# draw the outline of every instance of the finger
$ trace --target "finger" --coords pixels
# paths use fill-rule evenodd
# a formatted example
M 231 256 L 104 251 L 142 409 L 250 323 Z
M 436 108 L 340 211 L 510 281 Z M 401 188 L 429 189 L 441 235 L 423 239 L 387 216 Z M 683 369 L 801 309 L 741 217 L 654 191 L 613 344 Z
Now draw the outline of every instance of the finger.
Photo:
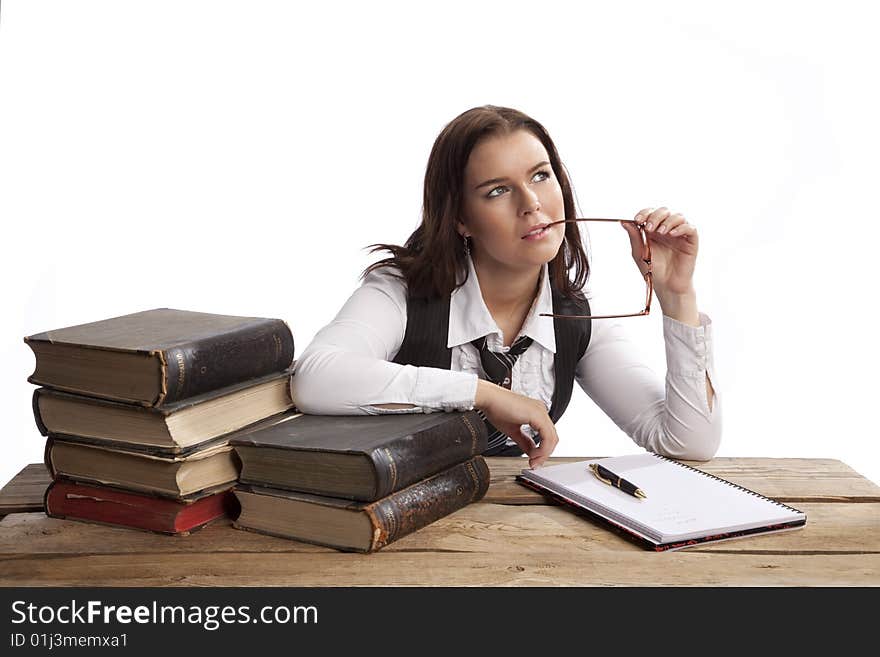
M 544 463 L 553 452 L 558 444 L 559 439 L 555 426 L 550 422 L 548 427 L 545 428 L 541 434 L 541 441 L 536 450 L 529 454 L 530 462 L 530 467 L 538 467 Z
M 684 217 L 678 213 L 671 213 L 656 225 L 656 232 L 660 234 L 664 234 L 673 228 L 685 222 Z
M 683 222 L 670 230 L 669 233 L 670 236 L 675 236 L 696 235 L 696 229 L 691 223 Z
M 639 224 L 644 223 L 648 216 L 655 208 L 644 208 L 637 213 L 634 218 L 635 222 Z
M 643 252 L 643 246 L 639 229 L 633 223 L 626 221 L 621 221 L 620 224 L 626 231 L 629 237 L 633 256 L 636 257 Z
M 515 442 L 525 454 L 530 455 L 539 447 L 532 438 L 524 433 L 519 425 L 515 425 L 503 423 L 503 425 L 496 427 Z
M 670 214 L 670 211 L 665 207 L 661 207 L 656 209 L 647 216 L 646 221 L 646 228 L 649 232 L 655 230 L 658 224 Z
M 542 466 L 550 456 L 555 448 L 555 445 L 552 445 L 542 440 L 540 445 L 534 450 L 528 454 L 530 467 L 534 468 Z
M 549 455 L 539 446 L 536 450 L 527 455 L 529 459 L 529 467 L 534 469 L 543 466 L 547 459 Z
M 669 237 L 676 240 L 679 245 L 684 244 L 688 244 L 687 253 L 695 254 L 699 246 L 699 240 L 696 228 L 692 225 L 686 223 L 669 232 Z

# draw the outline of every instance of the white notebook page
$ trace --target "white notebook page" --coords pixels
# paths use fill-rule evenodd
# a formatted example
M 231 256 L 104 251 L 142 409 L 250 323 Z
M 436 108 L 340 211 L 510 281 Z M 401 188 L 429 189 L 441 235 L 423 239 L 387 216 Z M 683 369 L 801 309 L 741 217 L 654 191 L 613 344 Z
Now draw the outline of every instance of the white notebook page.
M 625 525 L 661 543 L 699 537 L 709 534 L 741 530 L 797 520 L 805 516 L 801 513 L 650 453 L 630 455 L 549 466 L 522 472 L 525 477 L 547 485 L 558 493 Z M 588 469 L 588 464 L 597 462 L 645 491 L 647 499 L 636 498 L 602 482 Z

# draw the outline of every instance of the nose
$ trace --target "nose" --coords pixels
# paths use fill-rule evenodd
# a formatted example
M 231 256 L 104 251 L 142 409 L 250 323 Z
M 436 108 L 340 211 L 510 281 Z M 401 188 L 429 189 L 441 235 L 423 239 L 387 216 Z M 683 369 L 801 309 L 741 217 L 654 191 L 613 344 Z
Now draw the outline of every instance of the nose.
M 523 190 L 521 204 L 521 214 L 527 214 L 539 211 L 541 207 L 540 201 L 537 194 L 530 188 L 527 187 Z

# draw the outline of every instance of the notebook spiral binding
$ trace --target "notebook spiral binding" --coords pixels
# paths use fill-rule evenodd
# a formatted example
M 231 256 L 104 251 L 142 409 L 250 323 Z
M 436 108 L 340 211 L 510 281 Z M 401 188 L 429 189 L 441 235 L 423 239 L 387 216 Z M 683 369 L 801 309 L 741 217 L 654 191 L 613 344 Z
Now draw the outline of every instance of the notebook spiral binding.
M 698 469 L 675 460 L 659 454 L 651 452 L 655 457 L 677 465 L 730 486 L 774 504 L 799 514 L 803 512 L 795 508 L 767 497 L 759 493 L 707 472 Z

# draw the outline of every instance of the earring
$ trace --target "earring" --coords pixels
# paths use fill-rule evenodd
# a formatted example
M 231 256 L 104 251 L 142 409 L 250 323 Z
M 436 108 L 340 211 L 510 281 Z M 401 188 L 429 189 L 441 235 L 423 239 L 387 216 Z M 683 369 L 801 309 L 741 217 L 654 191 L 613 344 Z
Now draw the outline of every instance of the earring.
M 465 256 L 468 257 L 470 256 L 470 249 L 468 240 L 468 236 L 464 235 L 463 234 L 464 248 Z

